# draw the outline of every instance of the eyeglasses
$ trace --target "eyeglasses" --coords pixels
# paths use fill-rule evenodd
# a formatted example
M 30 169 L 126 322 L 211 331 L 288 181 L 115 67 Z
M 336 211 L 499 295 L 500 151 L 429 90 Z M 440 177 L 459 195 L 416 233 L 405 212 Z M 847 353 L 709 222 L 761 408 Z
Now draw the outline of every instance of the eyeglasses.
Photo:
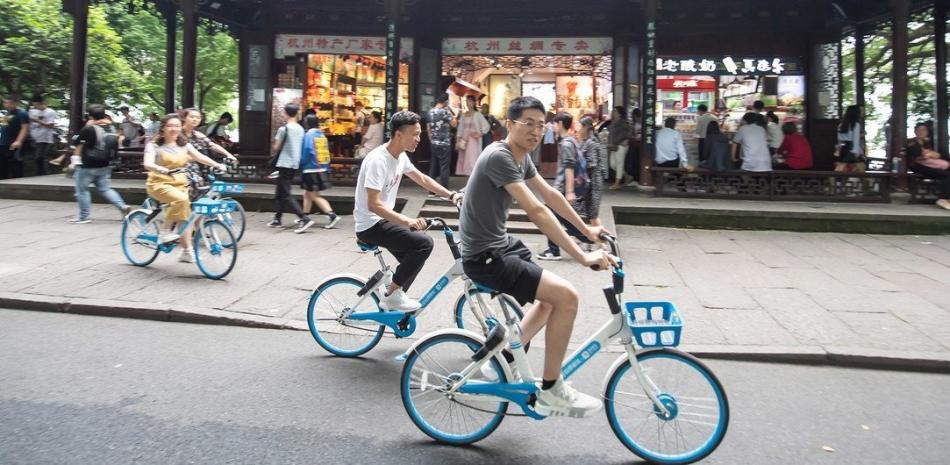
M 516 120 L 510 120 L 513 122 L 521 125 L 526 126 L 530 129 L 536 131 L 543 131 L 545 124 L 543 121 L 540 121 L 535 123 Z

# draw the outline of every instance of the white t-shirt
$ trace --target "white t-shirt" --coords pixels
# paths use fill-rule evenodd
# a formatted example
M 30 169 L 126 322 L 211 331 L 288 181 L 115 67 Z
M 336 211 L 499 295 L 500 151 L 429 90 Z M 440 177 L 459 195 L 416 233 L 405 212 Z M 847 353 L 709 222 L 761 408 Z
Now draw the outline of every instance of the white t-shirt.
M 766 130 L 757 124 L 746 124 L 738 129 L 732 142 L 741 145 L 743 162 L 741 168 L 743 170 L 760 172 L 772 170 L 770 153 L 767 141 Z
M 368 196 L 366 189 L 372 189 L 380 191 L 380 199 L 387 208 L 391 209 L 395 207 L 399 184 L 403 175 L 416 169 L 405 152 L 401 153 L 397 159 L 392 156 L 387 149 L 388 143 L 378 147 L 370 152 L 363 160 L 361 165 L 356 188 L 354 213 L 355 229 L 357 233 L 367 230 L 377 224 L 382 218 L 368 210 Z
M 43 110 L 35 109 L 29 109 L 29 115 L 31 119 L 30 137 L 37 143 L 53 143 L 54 128 L 50 128 L 33 121 L 38 120 L 46 124 L 54 123 L 57 117 L 56 112 L 48 107 Z

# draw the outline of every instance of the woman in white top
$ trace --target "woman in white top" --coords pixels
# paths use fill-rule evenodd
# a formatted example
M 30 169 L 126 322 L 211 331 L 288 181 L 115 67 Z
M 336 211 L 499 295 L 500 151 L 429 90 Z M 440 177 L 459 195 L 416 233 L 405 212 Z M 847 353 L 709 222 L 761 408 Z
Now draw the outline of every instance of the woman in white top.
M 380 111 L 373 111 L 370 116 L 369 119 L 370 124 L 365 135 L 362 137 L 362 146 L 357 152 L 357 158 L 362 158 L 371 151 L 377 147 L 383 144 L 384 130 L 382 119 L 382 115 Z
M 483 149 L 482 144 L 482 136 L 490 130 L 490 125 L 484 117 L 477 109 L 475 96 L 469 95 L 466 100 L 467 108 L 460 118 L 458 126 L 457 138 L 461 139 L 465 142 L 457 142 L 456 146 L 459 150 L 459 155 L 456 170 L 456 175 L 470 175 L 473 170 L 478 157 Z M 464 143 L 464 149 L 459 145 Z
M 866 160 L 863 148 L 863 130 L 861 122 L 863 118 L 863 108 L 856 105 L 847 106 L 838 130 L 838 144 L 835 156 L 835 171 L 844 172 L 864 172 L 866 167 Z
M 218 163 L 197 151 L 187 140 L 182 132 L 182 121 L 177 114 L 169 114 L 161 119 L 159 134 L 145 146 L 143 166 L 148 172 L 146 183 L 146 191 L 149 196 L 163 204 L 168 204 L 165 213 L 165 223 L 169 228 L 169 233 L 160 235 L 159 242 L 164 243 L 180 240 L 183 247 L 178 261 L 193 262 L 192 239 L 190 229 L 180 236 L 176 230 L 179 223 L 185 221 L 190 215 L 189 181 L 186 173 L 180 172 L 173 175 L 169 173 L 173 170 L 185 168 L 192 161 L 223 170 L 226 166 Z

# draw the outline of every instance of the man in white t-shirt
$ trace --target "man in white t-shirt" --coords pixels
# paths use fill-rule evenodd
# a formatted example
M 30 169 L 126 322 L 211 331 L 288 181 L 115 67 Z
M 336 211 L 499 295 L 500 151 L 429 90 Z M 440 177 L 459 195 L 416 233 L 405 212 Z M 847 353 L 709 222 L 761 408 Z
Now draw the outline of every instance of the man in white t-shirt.
M 733 146 L 741 146 L 741 154 L 742 162 L 741 169 L 746 171 L 763 172 L 772 171 L 771 156 L 768 146 L 766 130 L 759 124 L 760 115 L 750 112 L 744 115 L 742 119 L 742 124 L 733 137 Z
M 379 305 L 386 310 L 414 311 L 421 307 L 418 301 L 408 298 L 404 292 L 410 286 L 432 251 L 433 241 L 424 231 L 427 226 L 425 219 L 408 217 L 394 211 L 399 185 L 404 174 L 423 188 L 440 196 L 448 198 L 458 205 L 463 197 L 461 193 L 450 191 L 415 168 L 405 152 L 414 152 L 420 141 L 421 128 L 419 115 L 408 111 L 400 111 L 390 119 L 391 140 L 371 151 L 362 161 L 356 187 L 354 212 L 355 230 L 359 241 L 388 249 L 400 263 L 394 274 L 393 279 Z
M 32 109 L 28 110 L 31 123 L 29 137 L 32 139 L 34 147 L 34 158 L 37 175 L 46 175 L 46 170 L 47 159 L 50 150 L 53 145 L 55 133 L 54 134 L 55 122 L 58 116 L 55 111 L 47 107 L 46 103 L 42 96 L 35 96 L 31 101 Z

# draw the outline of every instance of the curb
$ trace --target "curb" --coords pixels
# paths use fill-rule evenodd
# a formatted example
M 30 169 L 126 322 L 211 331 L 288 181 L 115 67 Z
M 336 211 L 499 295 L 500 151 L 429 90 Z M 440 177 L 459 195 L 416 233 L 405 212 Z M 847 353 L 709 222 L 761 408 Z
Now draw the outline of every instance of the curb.
M 733 345 L 694 345 L 684 344 L 681 349 L 702 359 L 846 367 L 902 371 L 950 373 L 950 353 L 910 352 L 875 349 L 829 346 L 755 346 Z M 157 321 L 235 326 L 268 329 L 309 331 L 307 323 L 303 321 L 195 307 L 176 305 L 158 305 L 124 301 L 0 292 L 0 308 L 35 311 L 142 319 Z M 607 349 L 605 353 L 620 353 L 623 351 Z M 578 345 L 572 343 L 570 348 L 574 349 Z
M 122 301 L 67 297 L 58 297 L 41 295 L 0 292 L 0 307 L 23 310 L 143 319 L 158 321 L 222 325 L 269 329 L 308 330 L 306 323 L 301 321 L 219 310 L 177 305 L 161 305 Z

